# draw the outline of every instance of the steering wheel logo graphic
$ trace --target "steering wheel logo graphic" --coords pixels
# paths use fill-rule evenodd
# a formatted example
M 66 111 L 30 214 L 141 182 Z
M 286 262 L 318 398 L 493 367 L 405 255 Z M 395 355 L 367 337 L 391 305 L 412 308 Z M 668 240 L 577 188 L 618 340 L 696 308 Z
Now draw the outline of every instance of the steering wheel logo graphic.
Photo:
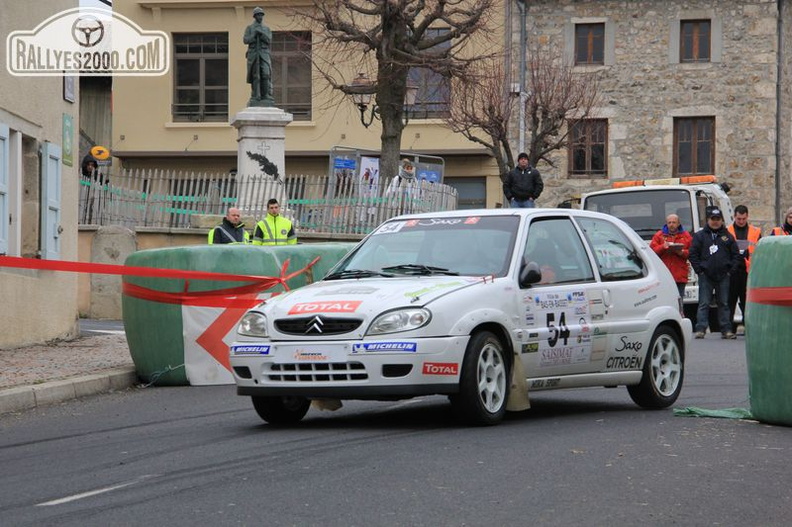
M 97 18 L 91 15 L 85 15 L 76 19 L 72 26 L 72 37 L 81 47 L 92 47 L 97 45 L 103 39 L 105 32 L 104 24 Z

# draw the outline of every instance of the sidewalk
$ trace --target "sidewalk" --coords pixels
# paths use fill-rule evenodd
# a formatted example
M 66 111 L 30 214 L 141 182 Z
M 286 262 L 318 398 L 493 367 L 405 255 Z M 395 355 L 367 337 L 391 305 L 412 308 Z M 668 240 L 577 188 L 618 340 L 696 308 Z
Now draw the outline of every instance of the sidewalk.
M 74 340 L 0 351 L 0 414 L 25 410 L 89 395 L 124 389 L 135 385 L 138 381 L 123 330 L 95 331 L 83 331 L 81 336 Z

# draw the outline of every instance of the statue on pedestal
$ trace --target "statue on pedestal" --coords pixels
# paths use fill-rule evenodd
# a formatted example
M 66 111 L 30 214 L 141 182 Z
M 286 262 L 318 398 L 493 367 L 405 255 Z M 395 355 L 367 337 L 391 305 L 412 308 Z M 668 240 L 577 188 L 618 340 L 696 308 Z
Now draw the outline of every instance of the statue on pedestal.
M 253 11 L 254 22 L 249 25 L 244 31 L 243 42 L 249 46 L 246 53 L 247 63 L 247 83 L 251 84 L 251 97 L 248 103 L 248 107 L 274 107 L 274 102 L 272 82 L 272 68 L 270 51 L 272 39 L 272 32 L 269 27 L 263 24 L 264 10 L 260 7 L 255 7 Z

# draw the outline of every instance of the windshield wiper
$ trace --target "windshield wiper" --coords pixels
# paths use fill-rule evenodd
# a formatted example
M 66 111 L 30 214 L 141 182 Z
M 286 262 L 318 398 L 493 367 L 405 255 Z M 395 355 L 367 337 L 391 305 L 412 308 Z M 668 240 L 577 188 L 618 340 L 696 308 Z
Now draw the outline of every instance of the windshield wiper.
M 402 264 L 400 265 L 390 266 L 381 268 L 384 271 L 390 271 L 403 272 L 404 274 L 415 275 L 430 275 L 437 274 L 458 276 L 460 273 L 444 268 L 431 266 L 420 264 Z
M 362 278 L 375 276 L 386 277 L 392 277 L 395 275 L 371 270 L 351 269 L 346 269 L 341 271 L 335 272 L 328 275 L 324 278 L 325 280 L 344 279 Z

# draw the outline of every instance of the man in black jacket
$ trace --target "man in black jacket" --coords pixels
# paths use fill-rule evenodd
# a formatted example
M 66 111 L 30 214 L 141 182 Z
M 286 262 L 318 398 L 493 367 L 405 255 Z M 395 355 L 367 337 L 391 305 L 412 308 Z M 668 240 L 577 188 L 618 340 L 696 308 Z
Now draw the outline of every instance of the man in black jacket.
M 540 174 L 538 170 L 529 164 L 529 158 L 527 154 L 523 152 L 518 155 L 518 165 L 508 173 L 503 184 L 503 191 L 509 203 L 511 208 L 535 208 L 535 201 L 540 195 L 543 189 L 543 182 Z
M 695 338 L 704 338 L 708 319 L 709 306 L 714 289 L 716 294 L 719 324 L 723 339 L 734 339 L 736 334 L 732 331 L 731 318 L 728 305 L 730 276 L 736 270 L 741 258 L 736 241 L 724 226 L 722 211 L 716 207 L 707 207 L 707 226 L 694 234 L 688 259 L 698 276 L 698 308 Z
M 245 230 L 245 226 L 241 219 L 241 214 L 239 209 L 235 207 L 228 208 L 227 214 L 223 219 L 221 224 L 209 231 L 208 240 L 208 244 L 249 244 L 249 233 Z

